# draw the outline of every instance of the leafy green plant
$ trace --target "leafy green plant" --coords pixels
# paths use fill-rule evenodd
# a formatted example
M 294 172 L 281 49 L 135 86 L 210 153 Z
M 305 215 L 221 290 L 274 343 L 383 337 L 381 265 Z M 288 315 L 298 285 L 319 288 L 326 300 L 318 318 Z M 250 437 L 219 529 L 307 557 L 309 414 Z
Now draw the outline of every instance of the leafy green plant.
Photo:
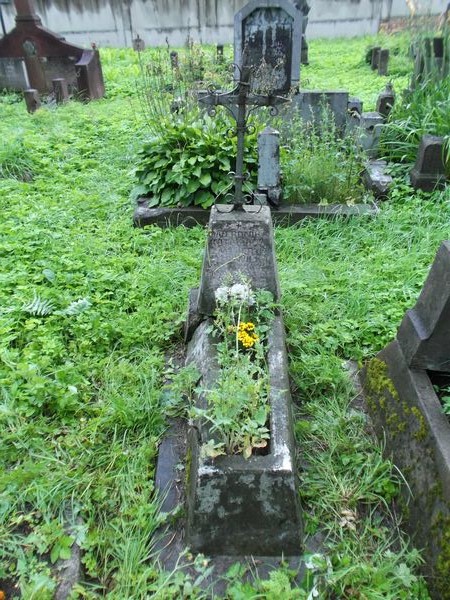
M 27 182 L 33 179 L 34 175 L 34 165 L 28 154 L 28 150 L 25 145 L 23 139 L 19 138 L 11 142 L 4 144 L 0 150 L 0 177 L 5 179 L 9 178 Z
M 149 196 L 148 205 L 170 207 L 197 205 L 207 208 L 214 204 L 217 198 L 223 198 L 233 184 L 229 174 L 233 169 L 233 158 L 236 154 L 236 142 L 228 136 L 228 123 L 219 119 L 214 120 L 204 114 L 201 118 L 197 112 L 190 125 L 183 120 L 168 122 L 164 134 L 145 143 L 139 153 L 138 165 L 134 171 L 138 182 L 132 193 L 134 197 Z M 247 136 L 246 142 L 245 163 L 250 179 L 249 186 L 255 179 L 256 162 L 255 149 L 255 134 Z
M 364 201 L 366 194 L 360 180 L 360 174 L 363 168 L 364 158 L 353 136 L 349 133 L 342 138 L 338 133 L 333 116 L 327 107 L 322 106 L 320 123 L 304 123 L 299 116 L 289 123 L 288 137 L 284 140 L 281 156 L 284 195 L 287 202 L 334 204 L 335 203 L 352 204 Z
M 221 287 L 216 290 L 217 306 L 213 323 L 208 332 L 216 339 L 217 360 L 220 371 L 219 376 L 212 389 L 200 388 L 200 392 L 205 398 L 206 407 L 193 406 L 190 412 L 191 417 L 200 418 L 208 423 L 211 437 L 203 444 L 202 451 L 205 455 L 213 457 L 222 454 L 233 454 L 242 453 L 245 458 L 249 458 L 255 448 L 266 448 L 270 436 L 268 427 L 270 382 L 265 357 L 266 348 L 264 342 L 270 323 L 273 318 L 273 296 L 264 290 L 253 292 L 247 283 L 239 283 L 234 285 Z
M 450 104 L 448 100 L 450 93 L 450 77 L 437 82 L 428 80 L 411 92 L 405 93 L 403 99 L 395 104 L 393 109 L 389 116 L 388 123 L 382 128 L 381 147 L 386 157 L 393 161 L 411 163 L 415 161 L 420 140 L 424 134 L 443 136 L 446 140 L 446 160 L 450 170 L 449 152 L 450 124 Z

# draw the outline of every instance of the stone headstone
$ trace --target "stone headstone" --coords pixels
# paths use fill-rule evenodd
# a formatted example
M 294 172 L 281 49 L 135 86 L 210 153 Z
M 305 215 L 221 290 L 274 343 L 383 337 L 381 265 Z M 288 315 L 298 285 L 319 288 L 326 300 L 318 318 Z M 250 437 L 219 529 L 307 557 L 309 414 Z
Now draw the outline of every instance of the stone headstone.
M 0 89 L 8 89 L 14 91 L 20 91 L 26 89 L 29 85 L 27 73 L 24 60 L 21 58 L 0 58 Z
M 372 70 L 377 70 L 378 68 L 379 59 L 379 55 L 381 48 L 382 47 L 376 46 L 378 47 L 373 47 L 371 51 L 371 58 L 370 62 Z
M 234 20 L 234 62 L 238 65 L 253 66 L 258 73 L 253 77 L 252 87 L 253 91 L 270 90 L 274 94 L 285 94 L 298 85 L 300 77 L 301 48 L 302 44 L 302 13 L 288 0 L 252 0 L 236 14 Z M 240 74 L 236 72 L 236 80 Z
M 43 93 L 53 92 L 52 80 L 56 78 L 65 78 L 71 91 L 81 93 L 87 99 L 100 98 L 104 96 L 104 83 L 98 51 L 94 48 L 89 50 L 66 42 L 63 37 L 50 31 L 44 27 L 34 8 L 33 0 L 14 0 L 17 12 L 15 28 L 0 40 L 0 87 L 12 90 L 25 89 L 31 87 Z M 22 64 L 25 64 L 26 76 L 21 75 Z M 80 82 L 83 87 L 78 89 Z
M 23 91 L 27 110 L 29 113 L 33 113 L 41 107 L 41 103 L 38 90 L 30 88 Z
M 146 46 L 144 41 L 138 34 L 137 37 L 132 41 L 133 49 L 134 51 L 138 52 L 142 52 L 144 51 Z
M 381 128 L 384 122 L 384 117 L 379 113 L 375 111 L 371 112 L 365 112 L 361 114 L 360 123 L 360 129 L 359 142 L 362 147 L 370 158 L 376 158 L 378 153 L 378 149 L 381 132 Z
M 228 205 L 216 205 L 211 210 L 207 243 L 203 263 L 198 302 L 198 312 L 205 315 L 212 315 L 215 309 L 215 291 L 231 279 L 233 283 L 240 283 L 243 277 L 248 281 L 253 289 L 264 289 L 270 291 L 277 300 L 280 296 L 275 254 L 274 250 L 272 220 L 270 209 L 266 206 L 245 206 L 243 210 L 234 210 Z
M 306 38 L 306 30 L 308 22 L 308 16 L 310 9 L 308 3 L 304 0 L 294 0 L 294 4 L 297 9 L 301 12 L 302 16 L 302 34 L 301 57 L 301 64 L 305 65 L 309 65 L 309 54 L 308 56 L 309 49 L 308 44 Z
M 280 135 L 278 131 L 270 127 L 266 127 L 258 136 L 258 178 L 257 185 L 258 193 L 264 194 L 271 205 L 278 206 L 281 198 L 280 169 Z
M 378 96 L 376 107 L 376 111 L 380 113 L 384 117 L 388 117 L 394 105 L 395 101 L 395 93 L 393 89 L 392 84 L 389 82 L 386 86 L 385 90 Z
M 403 354 L 410 368 L 431 370 L 432 371 L 450 372 L 450 242 L 444 241 L 440 247 L 415 307 L 407 312 L 401 324 L 397 335 L 397 339 Z
M 222 44 L 217 44 L 216 49 L 216 54 L 217 62 L 221 63 L 224 59 L 224 45 Z
M 67 83 L 64 78 L 57 78 L 53 80 L 53 93 L 57 104 L 63 104 L 69 100 L 69 96 Z
M 446 171 L 443 156 L 443 149 L 444 141 L 442 137 L 429 135 L 424 135 L 421 140 L 415 165 L 410 174 L 411 183 L 415 189 L 421 189 L 425 191 L 432 191 L 436 188 L 444 186 L 446 179 Z
M 388 73 L 388 68 L 390 52 L 389 49 L 382 49 L 379 51 L 378 60 L 378 74 L 381 76 L 386 76 Z
M 347 104 L 347 112 L 349 113 L 361 115 L 363 111 L 363 103 L 359 98 L 355 97 L 350 97 Z
M 178 52 L 175 51 L 171 51 L 170 54 L 170 58 L 171 68 L 175 70 L 178 70 L 179 68 L 179 59 Z
M 302 91 L 292 97 L 292 107 L 296 107 L 304 123 L 317 123 L 322 121 L 324 109 L 329 109 L 334 119 L 336 125 L 338 129 L 343 129 L 346 123 L 347 117 L 349 97 L 348 92 L 340 90 L 334 91 Z

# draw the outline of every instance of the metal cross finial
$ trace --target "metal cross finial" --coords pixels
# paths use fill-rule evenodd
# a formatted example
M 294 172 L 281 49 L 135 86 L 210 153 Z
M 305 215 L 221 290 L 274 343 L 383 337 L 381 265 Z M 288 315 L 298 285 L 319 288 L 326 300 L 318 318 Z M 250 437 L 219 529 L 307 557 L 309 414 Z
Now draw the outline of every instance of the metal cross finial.
M 228 92 L 218 91 L 212 91 L 200 93 L 199 102 L 207 106 L 209 115 L 215 115 L 217 106 L 224 106 L 231 114 L 236 121 L 237 146 L 236 167 L 234 175 L 235 185 L 234 206 L 235 210 L 242 210 L 245 200 L 243 189 L 243 185 L 246 178 L 243 171 L 245 144 L 245 134 L 249 132 L 249 127 L 247 123 L 249 114 L 258 107 L 271 107 L 271 115 L 277 114 L 277 105 L 284 103 L 289 99 L 284 97 L 268 94 L 267 95 L 250 93 L 251 66 L 236 67 L 240 76 L 237 84 L 233 90 Z

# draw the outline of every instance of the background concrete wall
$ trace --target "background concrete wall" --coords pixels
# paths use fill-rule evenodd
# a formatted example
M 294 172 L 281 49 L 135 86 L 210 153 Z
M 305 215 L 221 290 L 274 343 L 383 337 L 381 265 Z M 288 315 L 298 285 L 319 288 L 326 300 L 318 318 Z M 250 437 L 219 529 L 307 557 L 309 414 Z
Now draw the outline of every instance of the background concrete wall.
M 183 45 L 189 33 L 195 41 L 217 43 L 233 43 L 233 16 L 248 0 L 35 0 L 37 10 L 45 26 L 63 35 L 71 42 L 86 45 L 95 42 L 101 46 L 130 46 L 132 38 L 139 34 L 148 45 L 164 45 L 167 38 L 171 46 Z M 308 38 L 320 37 L 353 36 L 376 32 L 381 18 L 406 16 L 410 15 L 406 0 L 308 0 L 311 8 L 307 33 Z M 422 14 L 439 14 L 445 10 L 447 0 L 412 0 Z M 15 11 L 12 4 L 2 4 L 7 29 L 13 28 Z

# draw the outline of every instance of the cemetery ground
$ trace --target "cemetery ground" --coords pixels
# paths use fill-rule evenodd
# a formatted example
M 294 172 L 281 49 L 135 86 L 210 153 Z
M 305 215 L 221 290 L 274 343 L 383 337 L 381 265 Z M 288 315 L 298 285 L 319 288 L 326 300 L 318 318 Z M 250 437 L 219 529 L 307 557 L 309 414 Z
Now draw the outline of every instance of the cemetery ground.
M 159 513 L 154 481 L 158 443 L 167 425 L 162 398 L 168 358 L 180 352 L 188 291 L 198 281 L 206 233 L 204 227 L 134 229 L 131 225 L 133 206 L 129 199 L 136 156 L 149 134 L 135 88 L 140 71 L 137 56 L 130 50 L 102 50 L 107 98 L 90 104 L 73 103 L 27 115 L 20 96 L 0 94 L 0 181 L 2 270 L 0 292 L 1 361 L 0 512 L 0 589 L 27 599 L 53 598 L 56 585 L 51 565 L 68 557 L 74 541 L 81 546 L 84 574 L 72 597 L 121 599 L 211 597 L 212 589 L 200 590 L 202 577 L 210 577 L 206 558 L 194 559 L 199 580 L 178 570 L 166 574 L 159 568 L 153 547 L 155 530 L 169 516 Z M 450 236 L 450 189 L 428 193 L 413 191 L 400 168 L 388 201 L 382 204 L 377 218 L 305 220 L 294 227 L 276 228 L 275 239 L 289 354 L 301 470 L 300 487 L 307 536 L 319 540 L 318 555 L 306 561 L 311 566 L 301 583 L 287 567 L 259 580 L 255 564 L 251 583 L 246 580 L 250 567 L 234 566 L 225 577 L 228 598 L 307 598 L 314 585 L 322 598 L 428 598 L 425 583 L 419 574 L 420 550 L 412 548 L 403 532 L 396 497 L 403 476 L 384 457 L 348 374 L 348 360 L 364 362 L 391 341 L 406 310 L 414 304 L 440 242 Z M 309 66 L 302 69 L 302 86 L 312 89 L 345 88 L 362 99 L 369 111 L 389 78 L 376 76 L 364 62 L 364 50 L 374 39 L 311 41 Z M 390 77 L 399 91 L 407 86 L 410 67 L 405 51 L 393 56 Z M 386 38 L 385 44 L 397 44 L 396 38 Z

